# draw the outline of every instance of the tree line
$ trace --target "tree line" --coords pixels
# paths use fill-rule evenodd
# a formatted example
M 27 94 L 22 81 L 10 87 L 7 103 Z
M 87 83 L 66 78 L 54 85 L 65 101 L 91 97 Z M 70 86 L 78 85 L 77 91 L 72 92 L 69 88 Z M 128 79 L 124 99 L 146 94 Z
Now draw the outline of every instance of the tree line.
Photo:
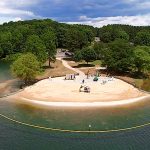
M 4 24 L 0 26 L 0 58 L 3 58 L 12 54 L 21 53 L 25 53 L 30 52 L 37 56 L 38 60 L 43 63 L 47 58 L 45 57 L 48 56 L 50 60 L 54 59 L 56 52 L 56 48 L 65 48 L 70 50 L 73 51 L 76 49 L 81 49 L 86 46 L 90 45 L 94 38 L 97 33 L 94 27 L 82 25 L 69 25 L 61 23 L 56 22 L 49 19 L 45 19 L 47 20 L 36 20 L 24 21 L 14 22 L 4 23 Z
M 75 52 L 74 59 L 77 61 L 85 60 L 87 63 L 93 60 L 97 60 L 98 59 L 102 61 L 102 65 L 107 66 L 108 71 L 112 71 L 116 72 L 132 74 L 139 75 L 145 74 L 149 74 L 150 68 L 150 27 L 137 27 L 126 25 L 110 25 L 99 28 L 98 35 L 100 38 L 100 42 L 95 42 L 92 46 L 78 50 Z
M 0 25 L 0 58 L 4 58 L 9 59 L 16 60 L 12 67 L 13 72 L 20 77 L 20 73 L 25 80 L 25 75 L 31 79 L 31 76 L 27 73 L 37 72 L 37 63 L 40 67 L 48 58 L 50 67 L 51 61 L 55 61 L 56 53 L 56 48 L 64 48 L 69 50 L 74 53 L 74 60 L 77 61 L 85 60 L 87 63 L 94 60 L 102 60 L 102 65 L 107 66 L 108 70 L 117 72 L 128 73 L 135 73 L 140 74 L 145 73 L 149 73 L 150 67 L 150 27 L 138 27 L 126 25 L 108 25 L 101 28 L 95 28 L 91 26 L 83 25 L 69 25 L 64 23 L 60 23 L 53 21 L 49 19 L 44 20 L 34 20 L 14 22 L 5 23 L 2 25 Z M 95 42 L 93 37 L 99 37 L 101 42 Z M 22 66 L 18 68 L 18 64 L 22 64 Z M 32 63 L 28 63 L 29 60 Z M 36 75 L 33 73 L 34 77 Z

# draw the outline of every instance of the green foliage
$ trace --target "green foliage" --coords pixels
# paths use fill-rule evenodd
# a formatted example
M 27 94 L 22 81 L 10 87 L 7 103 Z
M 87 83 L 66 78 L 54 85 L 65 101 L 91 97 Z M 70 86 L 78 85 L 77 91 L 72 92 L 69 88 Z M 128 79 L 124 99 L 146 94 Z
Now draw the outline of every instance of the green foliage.
M 125 41 L 126 40 L 117 39 L 119 40 L 116 40 L 108 45 L 108 48 L 105 48 L 103 60 L 103 64 L 107 65 L 108 69 L 111 70 L 122 72 L 125 72 L 131 70 L 131 69 L 133 62 L 133 48 L 130 43 Z
M 73 29 L 69 29 L 67 33 L 67 37 L 66 35 L 67 39 L 67 42 L 66 40 L 67 44 L 67 48 L 72 51 L 75 51 L 75 49 L 81 49 L 85 46 L 88 45 L 88 40 L 85 33 L 83 32 L 81 32 L 77 30 Z
M 26 54 L 25 54 L 18 58 L 11 66 L 11 70 L 14 76 L 15 76 L 21 79 L 22 80 L 24 80 L 26 84 L 30 82 L 35 79 L 36 75 L 38 74 L 40 70 L 40 66 L 38 61 L 37 60 L 36 56 L 32 55 L 34 54 L 28 53 Z
M 94 41 L 94 34 L 91 29 L 84 29 L 83 32 L 85 32 L 87 38 L 89 43 L 92 43 L 90 42 Z
M 134 65 L 135 69 L 139 72 L 138 73 L 146 72 L 150 71 L 150 47 L 144 46 L 137 46 L 136 48 L 135 46 L 134 53 Z
M 57 36 L 58 46 L 60 48 L 67 48 L 67 34 L 66 34 L 68 30 L 67 28 L 61 27 L 57 30 L 57 34 L 56 32 Z
M 121 30 L 120 29 L 117 33 L 116 38 L 123 39 L 128 41 L 129 40 L 129 36 L 125 31 Z
M 11 42 L 6 42 L 1 44 L 1 49 L 2 47 L 3 53 L 4 51 L 6 56 L 7 55 L 12 54 L 13 51 L 12 50 L 13 48 Z
M 78 62 L 82 60 L 85 60 L 87 63 L 92 61 L 96 59 L 96 54 L 94 50 L 92 49 L 94 48 L 87 47 L 85 48 L 84 48 L 81 50 L 79 50 L 75 51 L 74 55 L 74 59 L 77 63 Z
M 26 49 L 25 47 L 26 51 L 25 49 L 26 52 L 30 52 L 34 54 L 34 55 L 38 57 L 37 58 L 40 62 L 44 63 L 46 60 L 47 59 L 46 48 L 43 42 L 39 37 L 40 36 L 34 35 L 32 35 L 28 37 L 27 40 L 26 45 L 25 43 Z
M 54 33 L 55 32 L 53 32 L 49 30 L 48 31 L 44 33 L 41 37 L 43 41 L 44 45 L 45 43 L 46 49 L 47 54 L 48 52 L 49 64 L 49 68 L 50 66 L 50 62 L 55 60 L 56 58 L 55 57 L 57 52 L 56 49 L 56 40 L 57 42 L 56 37 Z
M 4 23 L 4 24 L 0 26 L 0 47 L 2 48 L 1 53 L 3 50 L 3 54 L 2 57 L 6 57 L 8 55 L 16 53 L 32 52 L 33 54 L 37 56 L 38 60 L 42 62 L 42 63 L 46 60 L 44 59 L 50 57 L 52 61 L 55 59 L 56 52 L 56 48 L 58 47 L 63 48 L 68 48 L 68 49 L 73 51 L 76 49 L 81 49 L 85 46 L 90 44 L 93 40 L 95 35 L 97 35 L 98 29 L 95 30 L 95 28 L 91 26 L 81 25 L 70 25 L 56 22 L 49 19 L 44 19 L 46 20 L 33 20 L 14 22 Z
M 136 87 L 137 87 L 143 90 L 148 91 L 150 92 L 150 79 L 136 79 L 135 82 Z
M 3 55 L 3 50 L 0 46 L 0 59 Z
M 103 27 L 98 30 L 99 34 L 98 36 L 102 37 L 102 42 L 103 40 L 103 34 L 105 33 L 107 33 L 110 34 L 106 31 L 112 30 L 109 28 L 112 28 L 116 30 L 120 30 L 124 31 L 128 34 L 129 38 L 129 41 L 133 43 L 135 42 L 135 38 L 138 32 L 143 31 L 150 32 L 150 26 L 138 26 L 124 25 L 114 24 L 116 25 L 108 25 Z
M 92 61 L 96 59 L 96 54 L 94 50 L 91 48 L 87 47 L 83 49 L 82 50 L 82 59 L 86 61 L 87 63 Z
M 91 63 L 96 66 L 96 65 L 101 66 L 102 63 L 101 60 L 96 60 Z
M 0 42 L 1 48 L 4 54 L 7 55 L 11 54 L 12 52 L 13 47 L 11 42 L 12 38 L 12 36 L 11 32 L 1 32 L 0 35 Z
M 6 61 L 14 61 L 18 59 L 18 58 L 22 56 L 22 53 L 16 53 L 14 54 L 8 55 L 3 59 Z
M 112 26 L 107 26 L 103 27 L 100 31 L 100 37 L 101 41 L 106 42 L 104 43 L 108 43 L 117 39 L 123 39 L 128 41 L 129 40 L 129 36 L 125 31 L 120 28 Z
M 96 59 L 102 59 L 104 51 L 107 45 L 108 44 L 106 44 L 102 42 L 98 42 L 94 43 L 94 44 L 93 48 L 96 54 Z
M 150 46 L 150 32 L 148 32 L 145 30 L 138 32 L 135 39 L 135 44 L 137 45 L 141 45 Z
M 15 29 L 12 33 L 12 38 L 13 48 L 14 52 L 23 52 L 23 47 L 22 43 L 24 42 L 23 39 L 23 34 L 19 31 L 21 30 Z
M 74 60 L 77 62 L 81 61 L 83 58 L 81 50 L 77 50 L 76 52 L 75 50 L 74 56 Z
M 146 54 L 150 55 L 149 48 L 143 48 L 147 50 L 143 50 L 133 50 L 134 45 L 150 46 L 150 27 L 138 27 L 126 25 L 111 25 L 105 26 L 101 28 L 95 28 L 90 26 L 82 25 L 70 25 L 53 21 L 49 19 L 43 20 L 32 20 L 6 23 L 0 26 L 0 55 L 1 59 L 5 57 L 10 59 L 15 60 L 18 56 L 13 54 L 30 52 L 33 53 L 41 63 L 45 62 L 48 57 L 50 62 L 55 60 L 56 52 L 57 47 L 63 48 L 67 48 L 75 53 L 75 59 L 80 61 L 82 57 L 82 59 L 88 62 L 92 60 L 99 59 L 103 59 L 103 63 L 109 66 L 107 67 L 110 69 L 123 72 L 131 70 L 131 68 L 134 70 L 138 70 L 138 61 L 148 62 L 148 58 L 144 56 Z M 101 42 L 94 44 L 94 37 L 100 36 Z M 146 70 L 148 71 L 148 69 L 145 65 L 140 67 L 142 72 Z M 94 45 L 90 46 L 92 42 Z M 84 48 L 86 47 L 92 47 L 90 48 Z M 77 48 L 80 51 L 76 51 Z

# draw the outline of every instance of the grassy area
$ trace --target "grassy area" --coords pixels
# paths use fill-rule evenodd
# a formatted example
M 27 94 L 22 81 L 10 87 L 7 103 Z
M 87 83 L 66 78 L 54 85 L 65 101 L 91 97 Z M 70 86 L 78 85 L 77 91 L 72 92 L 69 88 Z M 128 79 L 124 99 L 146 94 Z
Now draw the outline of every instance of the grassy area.
M 90 63 L 94 65 L 96 66 L 100 66 L 102 64 L 101 60 L 97 60 Z
M 72 61 L 68 61 L 69 65 L 76 68 L 86 68 L 87 66 L 87 68 L 91 67 L 100 66 L 102 64 L 101 60 L 96 60 L 92 62 L 89 62 L 88 65 L 85 61 L 77 62 Z
M 150 93 L 150 79 L 135 79 L 135 84 L 137 87 L 146 91 L 149 91 Z
M 121 79 L 131 84 L 133 84 L 140 89 L 147 91 L 149 91 L 150 93 L 150 79 L 137 79 L 125 76 L 116 76 L 120 78 L 118 79 Z
M 45 64 L 44 69 L 45 67 L 44 71 L 45 72 L 42 72 L 38 77 L 37 75 L 37 79 L 41 79 L 51 77 L 49 76 L 53 77 L 57 77 L 64 76 L 67 74 L 74 74 L 75 72 L 63 66 L 62 62 L 58 60 L 57 59 L 55 63 L 51 63 L 51 68 L 48 68 L 48 62 Z

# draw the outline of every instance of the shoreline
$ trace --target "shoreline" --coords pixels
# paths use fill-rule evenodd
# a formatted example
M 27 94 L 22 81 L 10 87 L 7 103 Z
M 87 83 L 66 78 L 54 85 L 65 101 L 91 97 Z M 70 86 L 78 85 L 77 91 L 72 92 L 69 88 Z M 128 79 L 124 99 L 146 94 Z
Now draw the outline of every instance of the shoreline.
M 7 98 L 11 98 L 16 101 L 21 100 L 25 102 L 35 104 L 47 106 L 70 107 L 98 107 L 117 106 L 130 104 L 138 102 L 150 97 L 150 94 L 147 94 L 139 90 L 132 85 L 121 80 L 113 77 L 106 77 L 100 76 L 96 82 L 94 81 L 94 77 L 92 76 L 87 79 L 85 74 L 83 72 L 76 68 L 72 68 L 66 61 L 61 59 L 62 58 L 58 58 L 56 59 L 61 60 L 63 65 L 67 68 L 79 74 L 79 76 L 75 76 L 74 80 L 65 80 L 66 77 L 62 77 L 52 78 L 42 80 L 31 86 L 27 87 L 22 91 L 13 95 Z M 82 87 L 87 87 L 91 90 L 90 91 L 89 93 L 85 93 L 84 88 Z M 82 90 L 80 89 L 83 88 Z
M 45 101 L 31 100 L 26 98 L 22 98 L 20 102 L 24 102 L 30 104 L 43 106 L 54 107 L 81 107 L 79 108 L 86 107 L 90 108 L 95 107 L 107 107 L 122 106 L 132 104 L 139 102 L 145 101 L 146 99 L 150 98 L 150 96 L 144 96 L 136 98 L 122 100 L 118 101 L 101 102 L 49 102 Z
M 16 102 L 22 102 L 27 104 L 43 106 L 54 107 L 80 107 L 78 108 L 85 107 L 106 107 L 121 106 L 125 105 L 132 104 L 143 101 L 149 98 L 150 98 L 150 94 L 147 94 L 138 90 L 131 85 L 124 82 L 118 79 L 114 79 L 114 81 L 109 82 L 105 85 L 100 85 L 100 83 L 98 82 L 92 82 L 87 80 L 87 84 L 91 86 L 97 90 L 90 92 L 92 93 L 80 93 L 77 89 L 76 91 L 74 90 L 82 84 L 78 81 L 80 80 L 74 81 L 67 81 L 61 80 L 65 77 L 58 77 L 60 78 L 55 78 L 51 81 L 48 79 L 43 80 L 39 82 L 32 86 L 30 86 L 26 88 L 22 91 L 13 95 L 12 95 L 7 98 L 11 99 Z M 80 77 L 79 75 L 78 78 Z

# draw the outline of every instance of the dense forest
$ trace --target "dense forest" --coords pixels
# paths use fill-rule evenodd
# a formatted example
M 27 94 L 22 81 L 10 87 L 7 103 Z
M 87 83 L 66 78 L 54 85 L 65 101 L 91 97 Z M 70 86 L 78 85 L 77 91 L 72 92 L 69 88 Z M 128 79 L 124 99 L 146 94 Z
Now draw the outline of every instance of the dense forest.
M 4 24 L 0 26 L 0 57 L 4 57 L 10 54 L 12 54 L 18 52 L 20 53 L 28 51 L 34 52 L 36 55 L 40 55 L 48 45 L 47 46 L 47 41 L 53 41 L 56 47 L 67 48 L 73 51 L 73 50 L 77 49 L 81 49 L 86 46 L 90 44 L 93 40 L 94 36 L 96 36 L 97 32 L 97 31 L 94 27 L 82 25 L 69 25 L 61 23 L 56 22 L 49 19 L 45 19 L 47 20 L 38 20 L 24 21 L 14 22 L 4 23 Z M 37 50 L 36 47 L 40 47 Z M 49 39 L 46 40 L 45 38 L 49 38 Z
M 70 25 L 53 21 L 49 19 L 43 20 L 34 20 L 13 22 L 5 23 L 2 25 L 0 25 L 0 59 L 7 58 L 14 60 L 24 54 L 31 53 L 31 54 L 26 55 L 32 57 L 32 53 L 36 57 L 38 62 L 42 65 L 48 58 L 50 67 L 50 62 L 55 60 L 56 52 L 56 48 L 64 48 L 70 50 L 74 55 L 74 60 L 77 61 L 85 60 L 87 63 L 93 60 L 101 60 L 103 65 L 107 66 L 108 70 L 117 72 L 121 72 L 142 74 L 149 73 L 150 67 L 150 26 L 140 27 L 125 25 L 108 25 L 101 28 L 95 28 L 91 26 L 83 25 Z M 95 43 L 94 37 L 99 37 L 100 41 Z M 35 61 L 35 58 L 31 59 Z
M 78 49 L 81 49 L 91 44 L 91 43 L 94 39 L 94 37 L 99 36 L 102 42 L 107 43 L 111 42 L 118 38 L 124 39 L 134 43 L 134 44 L 139 45 L 150 46 L 150 27 L 148 26 L 144 27 L 140 27 L 125 25 L 111 25 L 105 26 L 101 28 L 95 28 L 91 26 L 81 25 L 70 25 L 53 21 L 49 19 L 45 19 L 47 20 L 36 20 L 24 21 L 4 23 L 3 25 L 0 25 L 0 57 L 5 57 L 10 54 L 17 53 L 15 52 L 20 52 L 20 53 L 32 50 L 30 43 L 31 45 L 31 43 L 36 41 L 39 46 L 42 49 L 46 48 L 46 44 L 44 44 L 45 40 L 45 36 L 50 36 L 52 37 L 48 39 L 54 41 L 57 48 L 66 48 L 72 51 L 74 51 Z

